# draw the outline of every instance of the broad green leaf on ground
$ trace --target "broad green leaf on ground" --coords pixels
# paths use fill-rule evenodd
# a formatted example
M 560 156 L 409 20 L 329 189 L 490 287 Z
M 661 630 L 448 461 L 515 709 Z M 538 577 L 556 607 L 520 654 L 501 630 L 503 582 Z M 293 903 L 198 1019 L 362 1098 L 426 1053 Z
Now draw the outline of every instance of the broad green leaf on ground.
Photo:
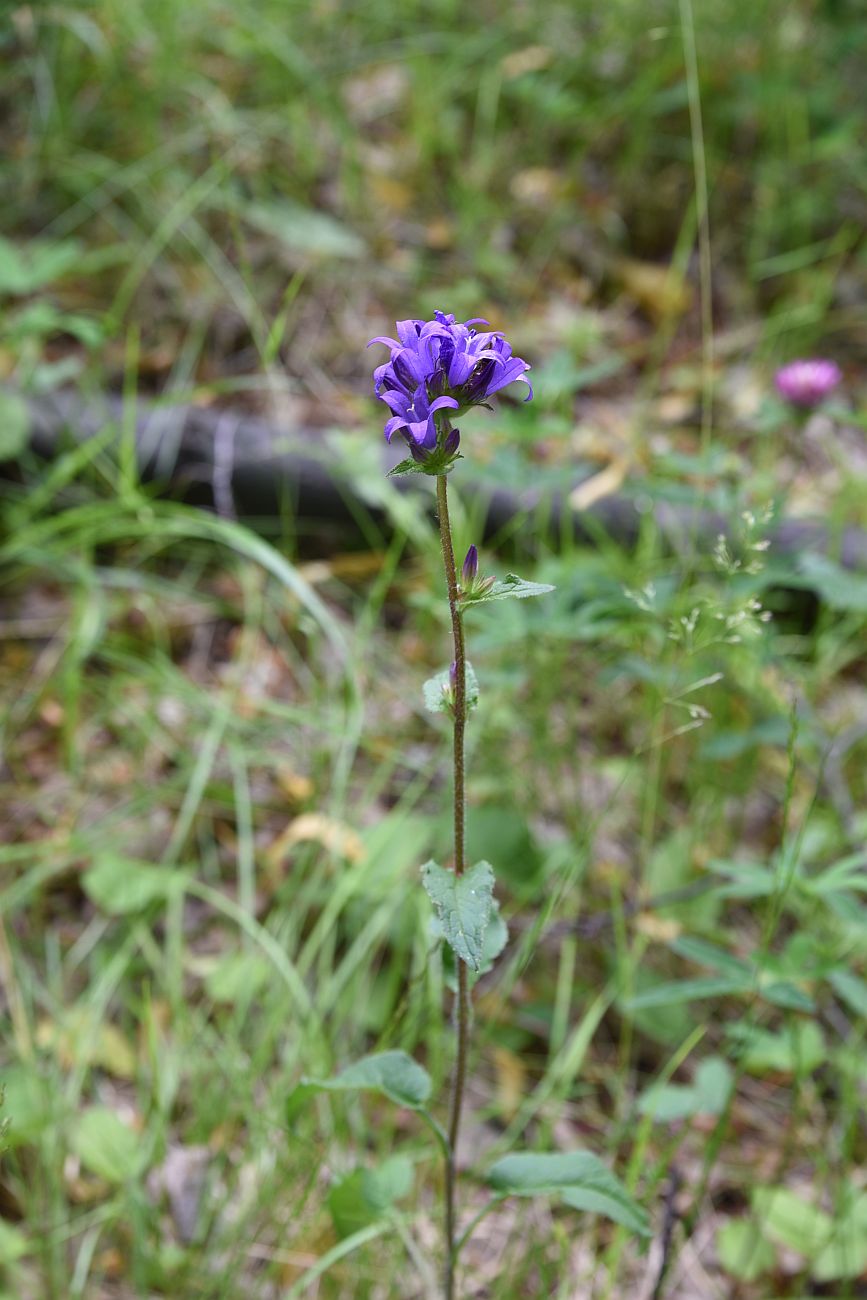
M 0 392 L 0 462 L 15 459 L 27 444 L 30 431 L 30 420 L 27 408 L 23 400 L 14 393 Z
M 752 1206 L 765 1236 L 805 1257 L 810 1263 L 811 1275 L 819 1282 L 831 1282 L 848 1278 L 860 1277 L 867 1267 L 867 1194 L 861 1193 L 853 1197 L 842 1211 L 838 1209 L 833 1215 L 806 1200 L 788 1188 L 757 1188 L 752 1194 Z
M 812 876 L 802 878 L 800 882 L 801 888 L 809 894 L 822 896 L 842 891 L 867 892 L 867 854 L 860 852 L 848 856 L 824 870 Z
M 844 568 L 829 557 L 809 552 L 800 557 L 798 568 L 808 584 L 821 594 L 822 601 L 833 610 L 860 613 L 867 612 L 867 578 Z
M 752 899 L 771 896 L 776 890 L 774 872 L 763 865 L 749 862 L 721 861 L 709 862 L 708 870 L 727 879 L 728 883 L 717 886 L 713 891 L 718 898 Z
M 11 1147 L 32 1141 L 50 1125 L 56 1123 L 52 1103 L 56 1101 L 56 1090 L 51 1088 L 34 1067 L 18 1063 L 2 1069 L 0 1080 L 3 1090 L 3 1117 L 8 1126 L 5 1135 L 5 1142 Z
M 74 240 L 52 241 L 33 240 L 23 245 L 15 244 L 4 238 L 0 238 L 0 295 L 20 296 L 32 293 L 58 279 L 74 268 L 79 274 L 82 261 L 82 246 Z
M 427 1072 L 403 1051 L 395 1050 L 368 1056 L 349 1066 L 338 1075 L 328 1079 L 303 1078 L 287 1099 L 288 1118 L 292 1119 L 310 1097 L 320 1092 L 373 1091 L 385 1096 L 397 1104 L 413 1109 L 422 1109 L 431 1094 L 431 1080 Z
M 292 252 L 327 258 L 359 258 L 366 250 L 363 239 L 354 231 L 328 214 L 286 200 L 269 202 L 246 203 L 238 210 L 245 221 L 275 238 Z
M 394 1203 L 409 1193 L 413 1182 L 413 1164 L 407 1157 L 398 1155 L 385 1160 L 381 1165 L 371 1169 L 363 1168 L 355 1169 L 332 1187 L 328 1197 L 328 1205 L 338 1236 L 345 1238 L 379 1219 Z
M 110 915 L 126 915 L 144 910 L 153 903 L 165 901 L 175 889 L 182 889 L 186 875 L 183 870 L 156 866 L 109 852 L 100 855 L 83 877 L 83 887 L 89 898 L 103 911 Z
M 493 907 L 494 872 L 489 863 L 480 861 L 459 876 L 430 860 L 422 869 L 423 884 L 433 904 L 444 935 L 458 957 L 477 973 L 481 969 L 485 952 L 485 938 Z
M 575 1209 L 602 1215 L 643 1236 L 649 1236 L 651 1232 L 648 1215 L 630 1195 L 622 1184 L 597 1157 L 587 1152 L 563 1153 L 517 1153 L 500 1159 L 488 1172 L 486 1180 L 494 1192 L 500 1195 L 532 1196 L 558 1194 L 563 1203 Z
M 491 601 L 515 598 L 523 599 L 547 594 L 555 590 L 553 585 L 524 580 L 517 575 L 509 573 L 502 581 L 495 582 L 492 587 L 482 595 L 473 598 L 466 603 L 474 605 Z
M 675 1005 L 701 999 L 730 995 L 749 991 L 752 986 L 752 979 L 744 977 L 728 977 L 720 976 L 668 982 L 646 990 L 625 1002 L 624 1009 L 629 1011 L 669 1005 Z
M 805 1076 L 818 1068 L 826 1060 L 826 1048 L 822 1033 L 818 1025 L 812 1020 L 796 1020 L 778 1032 L 754 1029 L 746 1032 L 741 1026 L 734 1026 L 730 1032 L 743 1051 L 742 1063 L 748 1072 L 758 1074 L 775 1073 Z
M 27 1238 L 22 1230 L 0 1218 L 0 1268 L 5 1268 L 30 1252 L 32 1248 Z
M 816 1007 L 815 1001 L 799 987 L 788 980 L 772 979 L 766 981 L 763 976 L 757 987 L 758 994 L 773 1005 L 790 1010 L 802 1011 L 809 1013 L 815 1011 Z
M 846 969 L 835 969 L 828 974 L 828 980 L 835 992 L 856 1015 L 867 1017 L 867 982 Z
M 751 969 L 749 964 L 722 948 L 699 937 L 683 935 L 674 939 L 669 946 L 674 953 L 693 962 L 734 978 L 741 979 L 751 977 Z
M 773 1268 L 776 1261 L 775 1253 L 771 1245 L 763 1238 L 759 1227 L 755 1221 L 750 1219 L 733 1219 L 726 1222 L 717 1233 L 716 1245 L 721 1264 L 730 1275 L 742 1281 L 753 1282 Z
M 241 1001 L 247 1001 L 268 984 L 273 972 L 272 963 L 258 952 L 238 951 L 224 954 L 206 974 L 204 982 L 207 993 L 214 1001 L 232 1004 Z
M 660 1122 L 669 1122 L 692 1117 L 699 1114 L 718 1115 L 724 1110 L 731 1092 L 732 1082 L 731 1070 L 722 1058 L 710 1057 L 698 1066 L 693 1086 L 671 1085 L 653 1086 L 646 1091 L 639 1100 L 639 1109 L 641 1113 L 649 1115 Z
M 425 707 L 432 712 L 449 712 L 451 708 L 450 697 L 446 692 L 450 690 L 450 673 L 448 667 L 425 681 L 422 688 Z M 477 678 L 471 664 L 466 662 L 466 696 L 467 712 L 471 711 L 479 705 L 479 687 Z
M 121 1184 L 140 1173 L 142 1161 L 142 1140 L 139 1134 L 121 1120 L 118 1114 L 109 1107 L 96 1105 L 81 1112 L 71 1130 L 71 1147 L 87 1170 L 113 1184 Z

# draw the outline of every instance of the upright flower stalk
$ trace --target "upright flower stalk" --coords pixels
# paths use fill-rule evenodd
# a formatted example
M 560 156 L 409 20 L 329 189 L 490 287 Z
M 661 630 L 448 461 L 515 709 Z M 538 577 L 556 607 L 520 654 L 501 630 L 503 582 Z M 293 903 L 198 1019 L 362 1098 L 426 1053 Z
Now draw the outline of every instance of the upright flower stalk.
M 459 1232 L 456 1157 L 468 1069 L 472 979 L 490 970 L 509 938 L 494 892 L 494 870 L 488 861 L 465 861 L 465 731 L 468 718 L 479 701 L 478 681 L 466 655 L 464 615 L 470 605 L 546 594 L 554 588 L 509 574 L 501 581 L 481 573 L 477 546 L 469 545 L 459 575 L 449 515 L 448 476 L 461 458 L 459 433 L 450 422 L 514 381 L 526 381 L 527 363 L 515 355 L 499 331 L 477 331 L 480 319 L 458 324 L 453 315 L 436 311 L 434 319 L 397 322 L 397 338 L 377 338 L 390 349 L 389 361 L 374 371 L 375 392 L 392 413 L 384 426 L 387 441 L 399 432 L 410 453 L 391 473 L 429 475 L 436 478 L 437 509 L 453 645 L 450 665 L 423 684 L 426 708 L 451 718 L 453 747 L 453 869 L 428 861 L 421 869 L 422 882 L 433 908 L 431 930 L 442 941 L 446 975 L 455 990 L 454 1017 L 456 1044 L 447 1122 L 444 1128 L 429 1106 L 434 1083 L 425 1068 L 402 1050 L 388 1049 L 360 1058 L 329 1079 L 303 1077 L 286 1101 L 290 1124 L 315 1093 L 372 1092 L 416 1113 L 434 1134 L 443 1152 L 445 1242 L 443 1275 L 445 1300 L 455 1300 L 458 1257 L 480 1219 L 509 1196 L 556 1196 L 573 1209 L 585 1210 L 592 1206 L 643 1237 L 650 1233 L 648 1217 L 603 1163 L 589 1151 L 513 1152 L 494 1163 L 484 1175 L 491 1199 Z
M 479 580 L 477 547 L 472 544 L 466 554 L 459 581 L 449 514 L 447 477 L 460 457 L 460 434 L 451 421 L 474 406 L 485 405 L 494 393 L 517 380 L 528 385 L 527 401 L 533 392 L 525 376 L 530 366 L 517 356 L 499 331 L 476 329 L 488 323 L 479 319 L 458 323 L 453 314 L 437 311 L 432 320 L 406 320 L 396 323 L 397 339 L 381 335 L 371 341 L 390 348 L 389 361 L 374 370 L 374 393 L 392 412 L 383 429 L 388 442 L 399 432 L 411 455 L 397 467 L 397 473 L 422 472 L 436 477 L 438 519 L 453 643 L 453 661 L 440 695 L 434 692 L 435 707 L 443 700 L 453 722 L 453 903 L 439 900 L 451 891 L 442 869 L 430 862 L 424 870 L 424 880 L 448 939 L 448 918 L 465 874 L 465 730 L 469 710 L 463 610 L 469 603 L 490 598 L 494 579 Z M 456 1154 L 465 1089 L 471 1014 L 468 964 L 480 969 L 481 954 L 462 953 L 457 945 L 456 1048 L 448 1117 L 445 1183 L 445 1296 L 453 1300 L 456 1257 Z M 493 907 L 493 873 L 487 864 L 476 864 L 486 869 L 487 906 L 482 932 Z
M 447 475 L 443 473 L 436 476 L 439 529 L 446 579 L 454 649 L 453 692 L 453 805 L 454 871 L 457 878 L 463 876 L 465 863 L 465 730 L 467 713 L 466 700 L 466 653 L 455 557 L 448 507 Z M 470 1017 L 470 998 L 466 963 L 459 961 L 457 972 L 456 1034 L 457 1042 L 449 1112 L 445 1186 L 446 1266 L 445 1294 L 448 1300 L 452 1300 L 454 1288 L 456 1202 L 456 1156 L 466 1075 Z

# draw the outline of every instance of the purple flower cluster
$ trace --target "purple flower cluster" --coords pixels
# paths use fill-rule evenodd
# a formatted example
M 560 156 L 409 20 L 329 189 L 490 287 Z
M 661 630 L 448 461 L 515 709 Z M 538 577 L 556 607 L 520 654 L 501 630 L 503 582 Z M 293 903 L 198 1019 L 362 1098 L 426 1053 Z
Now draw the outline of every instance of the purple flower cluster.
M 459 432 L 450 428 L 447 421 L 434 419 L 438 411 L 464 411 L 475 405 L 484 405 L 493 394 L 518 379 L 527 384 L 529 401 L 533 393 L 525 374 L 530 368 L 525 361 L 512 355 L 512 349 L 500 331 L 477 331 L 475 326 L 488 324 L 479 318 L 458 324 L 453 314 L 437 311 L 433 320 L 406 320 L 397 322 L 397 339 L 379 335 L 368 344 L 381 343 L 391 348 L 389 361 L 374 370 L 375 394 L 393 412 L 384 429 L 387 442 L 398 431 L 405 440 L 415 461 L 424 461 L 438 448 L 445 462 L 457 453 Z
M 775 383 L 778 390 L 785 399 L 798 406 L 811 407 L 822 401 L 839 383 L 842 377 L 840 369 L 834 361 L 821 359 L 804 359 L 794 361 L 778 370 L 775 377 Z

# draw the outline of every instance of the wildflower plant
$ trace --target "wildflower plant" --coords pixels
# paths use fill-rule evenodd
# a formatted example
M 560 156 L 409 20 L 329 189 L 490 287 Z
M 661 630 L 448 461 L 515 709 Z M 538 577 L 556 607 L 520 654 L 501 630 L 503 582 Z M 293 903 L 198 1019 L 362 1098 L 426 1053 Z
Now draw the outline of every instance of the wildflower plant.
M 647 1216 L 597 1156 L 584 1151 L 514 1153 L 498 1161 L 484 1176 L 492 1198 L 463 1231 L 459 1231 L 456 1158 L 470 1054 L 472 982 L 493 965 L 505 946 L 508 934 L 494 894 L 495 872 L 489 861 L 467 862 L 465 850 L 465 736 L 467 724 L 480 699 L 478 680 L 467 657 L 464 618 L 469 607 L 486 603 L 545 595 L 554 588 L 509 574 L 502 581 L 481 571 L 477 546 L 470 545 L 458 569 L 449 514 L 448 479 L 462 457 L 460 433 L 454 422 L 515 382 L 527 385 L 526 401 L 532 398 L 527 362 L 515 355 L 503 335 L 478 319 L 459 323 L 452 314 L 437 311 L 433 319 L 398 321 L 395 338 L 381 335 L 370 342 L 388 347 L 389 359 L 374 370 L 374 394 L 390 411 L 383 431 L 388 442 L 399 434 L 410 453 L 390 473 L 421 473 L 435 478 L 439 528 L 452 642 L 451 664 L 423 684 L 426 708 L 451 718 L 453 785 L 453 861 L 445 866 L 430 860 L 421 869 L 422 883 L 432 904 L 432 932 L 446 944 L 446 966 L 453 969 L 455 1054 L 446 1123 L 442 1124 L 428 1105 L 433 1085 L 426 1071 L 403 1051 L 385 1051 L 362 1059 L 329 1080 L 303 1079 L 288 1101 L 290 1119 L 314 1091 L 373 1090 L 418 1113 L 434 1132 L 443 1156 L 444 1259 L 443 1292 L 447 1300 L 456 1296 L 456 1269 L 460 1251 L 481 1218 L 507 1196 L 555 1196 L 574 1209 L 600 1213 L 642 1236 L 649 1234 Z

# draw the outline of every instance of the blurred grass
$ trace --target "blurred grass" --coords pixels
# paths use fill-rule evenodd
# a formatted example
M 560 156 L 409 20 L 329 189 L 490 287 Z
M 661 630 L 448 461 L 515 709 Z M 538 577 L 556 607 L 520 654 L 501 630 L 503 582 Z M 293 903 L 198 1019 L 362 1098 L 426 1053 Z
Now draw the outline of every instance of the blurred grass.
M 495 863 L 511 945 L 479 989 L 463 1200 L 466 1216 L 483 1205 L 474 1175 L 512 1145 L 586 1147 L 608 1158 L 651 1210 L 657 1237 L 645 1259 L 610 1226 L 534 1203 L 491 1214 L 466 1254 L 467 1295 L 653 1294 L 668 1203 L 674 1205 L 676 1245 L 661 1295 L 796 1295 L 829 1284 L 855 1295 L 867 1155 L 863 1116 L 865 918 L 861 866 L 833 870 L 864 843 L 864 579 L 747 550 L 737 513 L 798 491 L 835 526 L 866 520 L 856 411 L 800 442 L 764 389 L 773 358 L 816 344 L 835 351 L 855 380 L 863 338 L 863 67 L 858 2 L 729 1 L 695 11 L 717 348 L 711 445 L 700 443 L 701 331 L 694 162 L 682 31 L 672 3 L 535 6 L 141 3 L 17 7 L 4 28 L 0 95 L 10 147 L 1 161 L 0 375 L 31 392 L 65 383 L 124 391 L 127 435 L 138 393 L 264 404 L 289 423 L 346 426 L 373 437 L 363 343 L 395 316 L 442 306 L 489 312 L 527 347 L 540 381 L 533 407 L 504 406 L 478 445 L 477 470 L 493 483 L 557 482 L 582 460 L 640 478 L 645 509 L 638 546 L 550 544 L 530 517 L 506 537 L 558 591 L 545 606 L 470 615 L 470 647 L 485 693 L 472 729 L 470 842 Z M 27 453 L 3 485 L 2 754 L 7 785 L 0 862 L 0 1060 L 11 1149 L 0 1170 L 0 1296 L 55 1300 L 147 1295 L 380 1297 L 429 1293 L 436 1266 L 439 1162 L 425 1130 L 376 1102 L 320 1104 L 288 1131 L 283 1103 L 302 1072 L 325 1073 L 376 1047 L 403 1047 L 424 1061 L 444 1098 L 450 1057 L 444 973 L 415 870 L 429 853 L 447 855 L 445 734 L 422 712 L 418 686 L 447 656 L 437 541 L 423 512 L 390 537 L 362 518 L 369 556 L 307 559 L 290 513 L 260 538 L 243 525 L 155 498 L 111 430 L 47 467 Z M 358 1239 L 343 1239 L 328 1194 L 357 1167 L 376 1168 L 399 1147 L 414 1165 L 413 1189 Z M 729 545 L 745 567 L 726 571 L 699 547 L 686 561 L 664 552 L 652 504 L 709 500 L 733 520 Z M 706 1063 L 737 1087 L 719 1103 L 693 1099 Z M 477 536 L 474 515 L 456 510 L 459 550 Z M 750 600 L 773 608 L 773 624 L 758 623 Z

